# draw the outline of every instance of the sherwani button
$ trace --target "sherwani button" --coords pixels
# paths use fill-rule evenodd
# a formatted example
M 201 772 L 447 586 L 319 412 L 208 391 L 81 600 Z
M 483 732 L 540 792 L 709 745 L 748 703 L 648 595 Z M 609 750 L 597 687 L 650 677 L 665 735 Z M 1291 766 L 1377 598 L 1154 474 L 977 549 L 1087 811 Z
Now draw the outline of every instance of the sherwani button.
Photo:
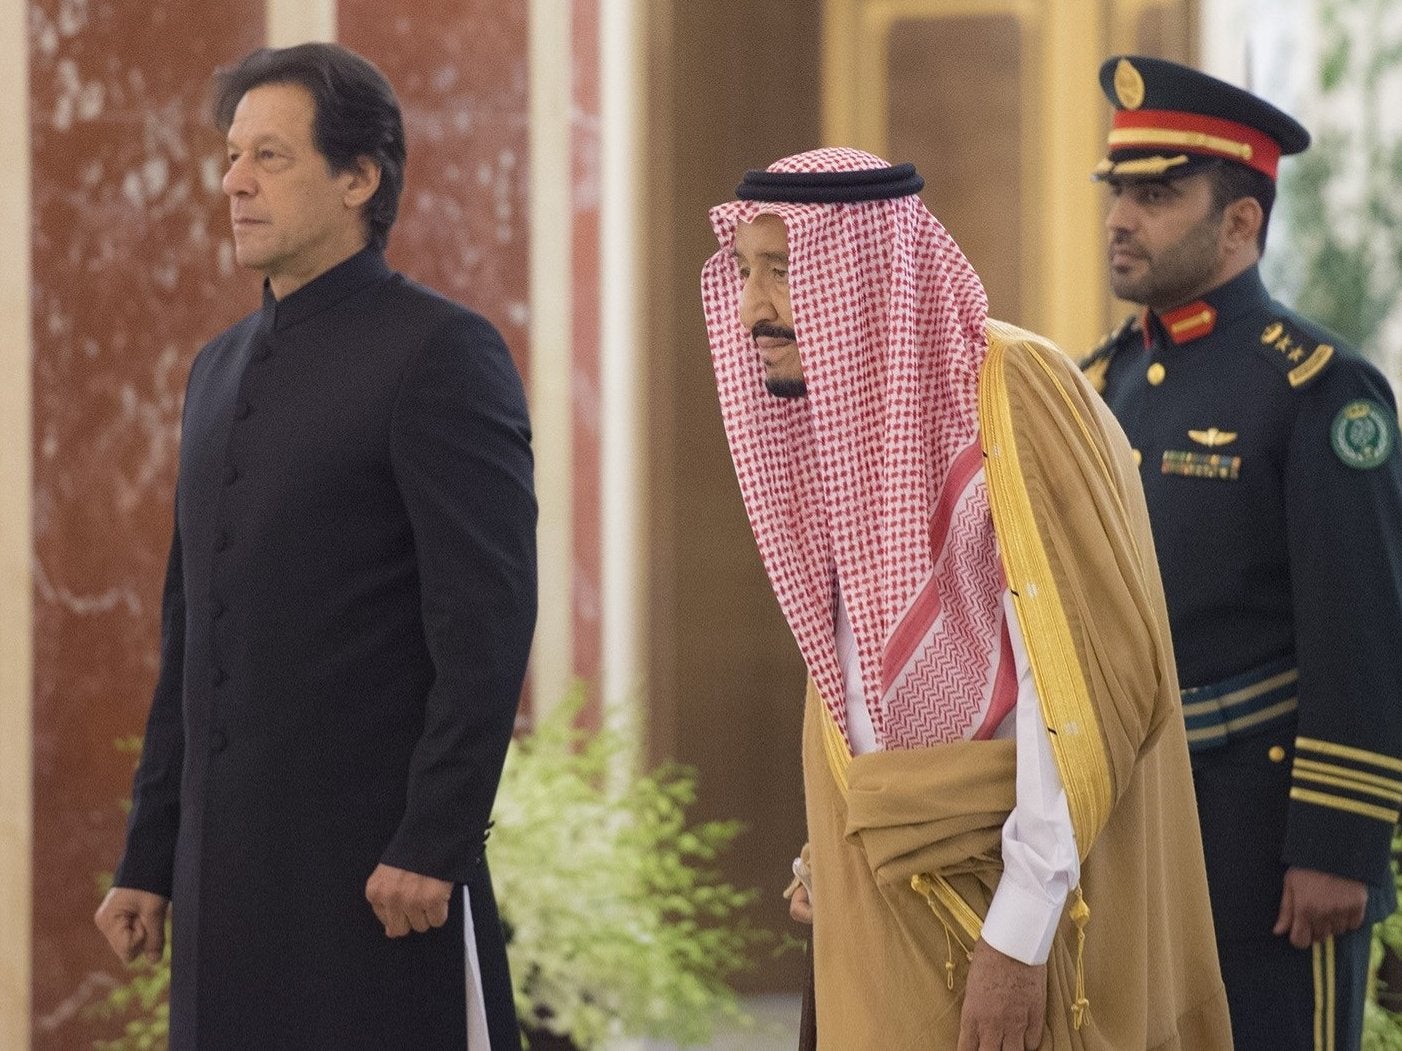
M 217 729 L 211 732 L 209 744 L 209 750 L 211 755 L 220 754 L 227 746 L 228 742 L 227 737 L 223 731 Z

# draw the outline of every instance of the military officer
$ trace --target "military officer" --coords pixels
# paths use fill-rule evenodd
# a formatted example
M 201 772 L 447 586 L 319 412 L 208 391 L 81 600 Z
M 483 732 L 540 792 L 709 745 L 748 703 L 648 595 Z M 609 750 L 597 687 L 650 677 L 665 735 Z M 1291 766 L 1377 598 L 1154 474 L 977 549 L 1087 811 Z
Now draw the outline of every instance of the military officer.
M 1117 296 L 1144 305 L 1081 364 L 1124 426 L 1139 463 L 1163 575 L 1183 697 L 1219 952 L 1238 1050 L 1359 1047 L 1371 927 L 1396 905 L 1388 850 L 1402 799 L 1402 468 L 1395 397 L 1381 374 L 1331 333 L 1271 299 L 1258 272 L 1281 157 L 1306 149 L 1310 135 L 1294 119 L 1248 92 L 1175 63 L 1126 55 L 1103 63 L 1099 80 L 1115 109 L 1107 156 L 1095 171 L 1113 195 L 1107 219 L 1110 279 Z

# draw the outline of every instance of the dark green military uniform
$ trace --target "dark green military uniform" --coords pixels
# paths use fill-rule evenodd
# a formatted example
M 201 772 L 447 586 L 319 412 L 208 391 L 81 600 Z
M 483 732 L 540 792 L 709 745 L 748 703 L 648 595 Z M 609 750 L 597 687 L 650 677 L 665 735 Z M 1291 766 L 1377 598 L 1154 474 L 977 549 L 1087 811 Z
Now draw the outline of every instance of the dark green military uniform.
M 1329 333 L 1270 299 L 1254 266 L 1197 300 L 1161 315 L 1148 311 L 1124 324 L 1082 364 L 1123 426 L 1140 463 L 1166 593 L 1189 736 L 1212 903 L 1237 1048 L 1357 1048 L 1370 929 L 1395 906 L 1389 847 L 1402 798 L 1402 461 L 1395 399 L 1381 373 Z M 1287 865 L 1322 870 L 1366 883 L 1370 889 L 1364 927 L 1301 952 L 1273 933 Z

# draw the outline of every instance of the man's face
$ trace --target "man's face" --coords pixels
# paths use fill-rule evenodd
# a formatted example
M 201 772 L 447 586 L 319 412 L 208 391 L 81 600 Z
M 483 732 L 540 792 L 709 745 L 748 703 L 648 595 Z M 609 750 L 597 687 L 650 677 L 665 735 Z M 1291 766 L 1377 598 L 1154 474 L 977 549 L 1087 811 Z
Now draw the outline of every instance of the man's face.
M 238 103 L 228 134 L 228 166 L 222 186 L 230 201 L 236 259 L 240 265 L 260 271 L 269 278 L 274 294 L 283 297 L 358 251 L 368 241 L 361 210 L 378 185 L 378 169 L 364 161 L 359 169 L 334 175 L 313 141 L 314 99 L 301 85 L 276 83 L 251 88 Z
M 1217 285 L 1224 258 L 1222 231 L 1223 215 L 1213 206 L 1210 176 L 1199 174 L 1174 179 L 1110 180 L 1109 185 L 1114 198 L 1107 218 L 1110 278 L 1116 296 L 1145 305 L 1161 313 L 1189 303 Z
M 735 238 L 734 255 L 742 285 L 740 304 L 740 321 L 752 333 L 762 365 L 765 384 L 770 393 L 780 397 L 802 397 L 806 392 L 798 346 L 796 342 L 788 282 L 788 249 L 785 225 L 776 215 L 762 214 L 751 223 L 739 222 Z

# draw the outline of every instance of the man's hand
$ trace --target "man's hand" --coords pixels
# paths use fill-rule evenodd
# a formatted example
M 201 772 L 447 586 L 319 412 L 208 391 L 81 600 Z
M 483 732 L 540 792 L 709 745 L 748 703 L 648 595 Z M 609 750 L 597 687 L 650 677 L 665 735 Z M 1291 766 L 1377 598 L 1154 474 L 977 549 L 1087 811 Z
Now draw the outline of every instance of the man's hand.
M 794 859 L 794 877 L 784 889 L 784 896 L 789 901 L 789 915 L 797 923 L 813 923 L 813 893 L 809 889 L 813 884 L 813 871 L 808 864 L 808 844 L 803 844 L 803 848 L 798 857 Z
M 1364 883 L 1325 872 L 1292 866 L 1286 872 L 1279 914 L 1272 933 L 1287 936 L 1296 949 L 1304 949 L 1331 936 L 1348 933 L 1358 928 L 1362 923 L 1367 901 L 1367 889 Z
M 1046 965 L 1029 965 L 1005 955 L 981 939 L 976 943 L 970 967 L 962 1012 L 958 1051 L 1020 1051 L 1039 1047 L 1045 1026 L 1047 971 Z
M 150 963 L 158 963 L 163 955 L 165 936 L 165 924 L 169 903 L 168 899 L 153 893 L 132 888 L 112 887 L 107 894 L 94 915 L 94 921 L 118 957 L 129 964 L 143 954 Z
M 406 936 L 411 930 L 420 933 L 442 926 L 447 920 L 453 884 L 433 878 L 383 864 L 378 865 L 367 882 L 365 896 L 390 938 Z
M 810 864 L 810 846 L 805 844 L 799 856 L 793 863 L 793 878 L 782 896 L 790 902 L 789 909 L 791 918 L 797 922 L 810 925 L 813 923 L 813 909 L 811 889 L 812 874 Z
M 791 918 L 797 922 L 811 925 L 813 921 L 813 909 L 808 890 L 802 883 L 798 883 L 789 898 L 789 910 Z

